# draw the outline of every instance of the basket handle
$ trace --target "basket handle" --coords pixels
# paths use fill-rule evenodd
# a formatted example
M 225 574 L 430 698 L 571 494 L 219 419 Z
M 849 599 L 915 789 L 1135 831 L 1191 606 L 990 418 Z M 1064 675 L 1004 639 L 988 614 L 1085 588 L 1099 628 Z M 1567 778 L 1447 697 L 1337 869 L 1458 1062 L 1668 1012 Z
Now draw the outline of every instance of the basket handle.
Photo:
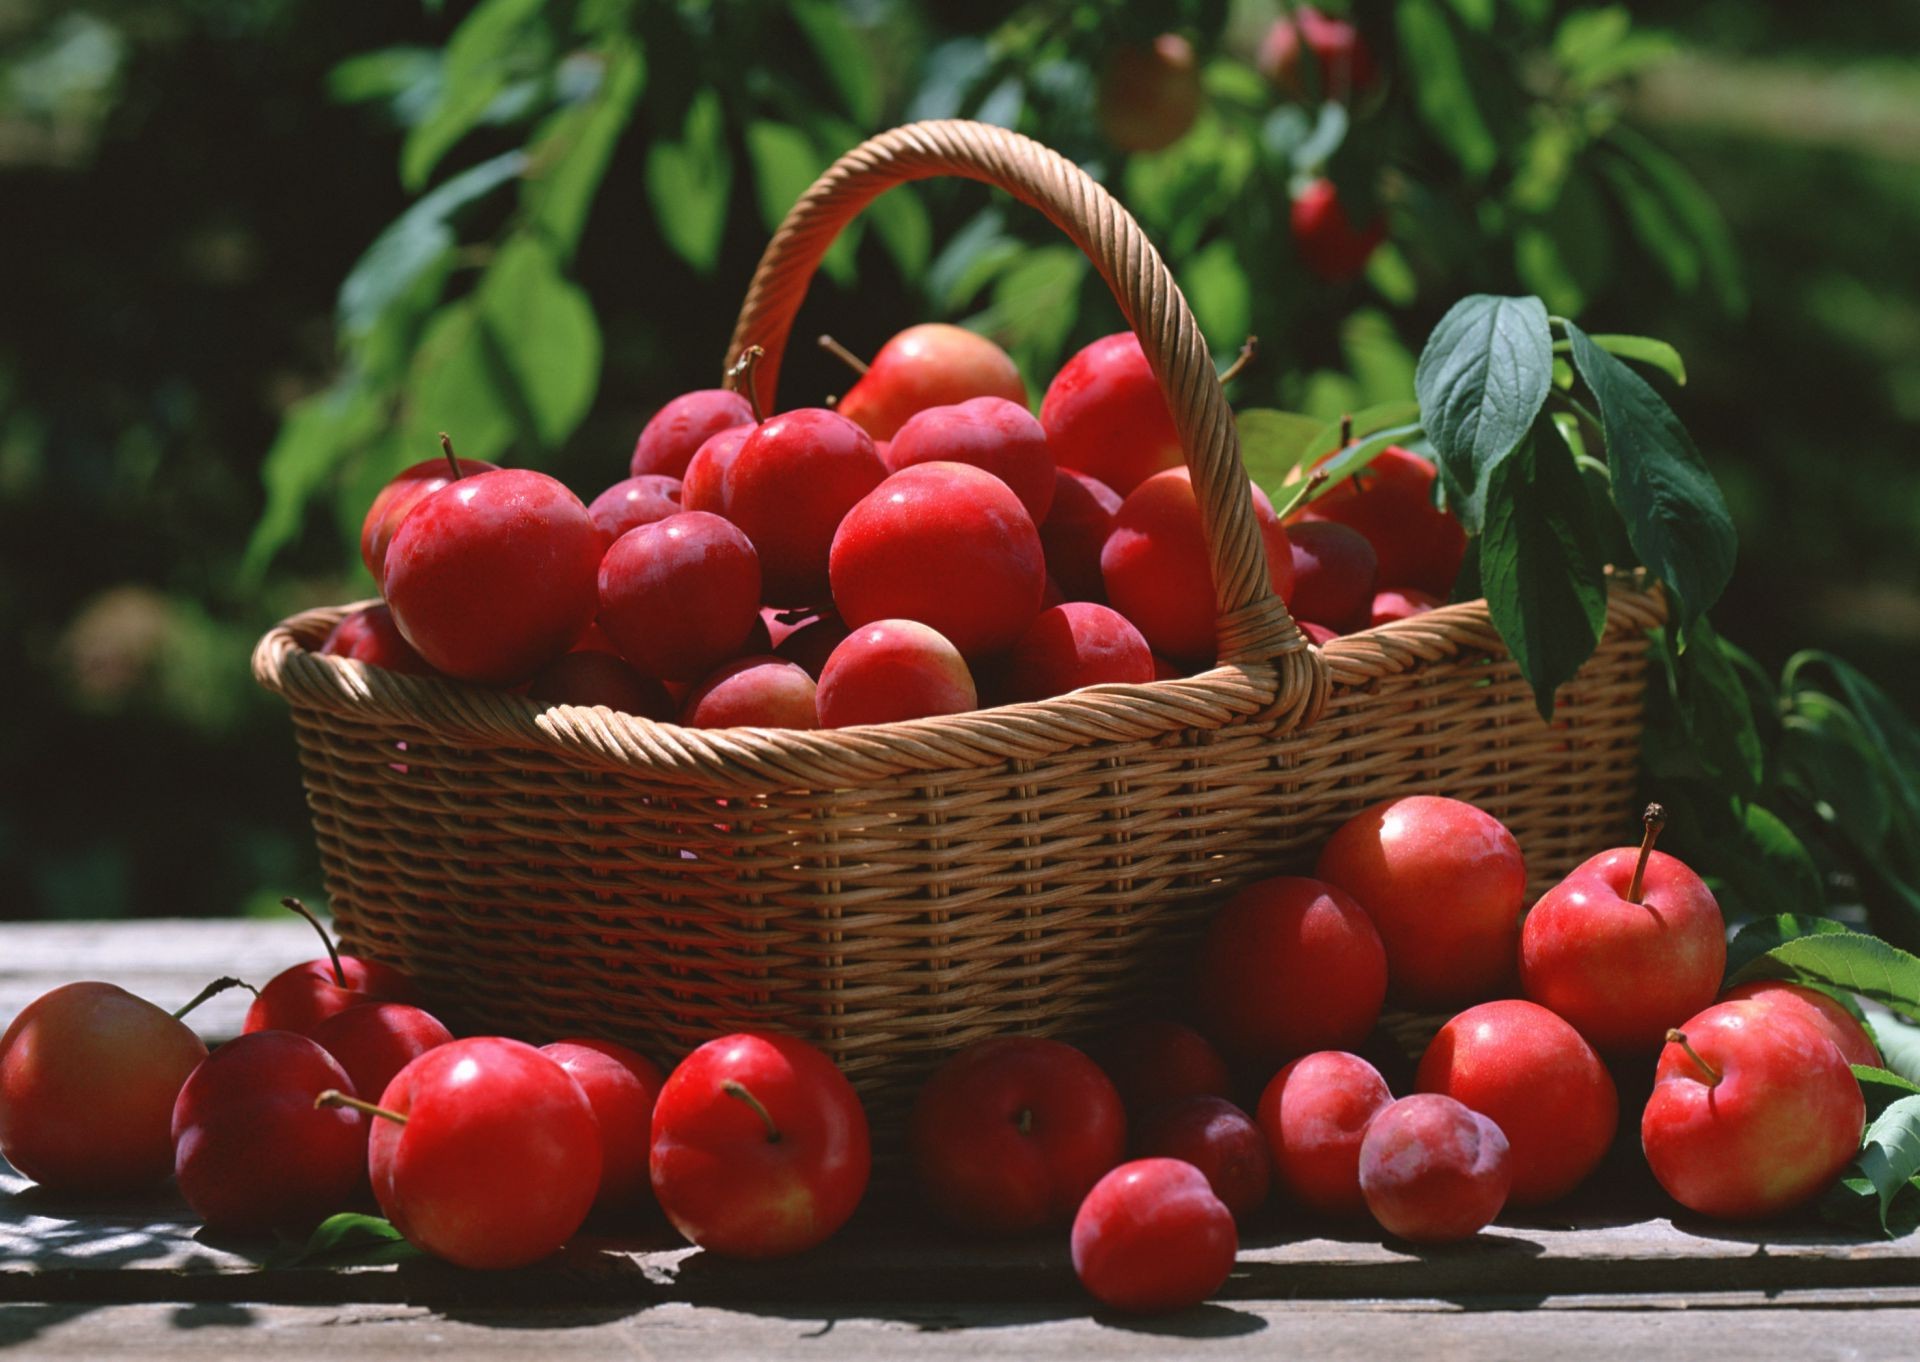
M 1256 524 L 1234 423 L 1204 339 L 1172 276 L 1138 224 L 1101 185 L 1065 158 L 1029 138 L 1002 128 L 961 119 L 913 123 L 873 137 L 844 155 L 798 200 L 768 244 L 753 278 L 728 349 L 728 369 L 750 344 L 763 347 L 756 378 L 772 410 L 783 353 L 794 319 L 818 264 L 842 228 L 878 195 L 899 184 L 946 175 L 985 182 L 1040 210 L 1093 262 L 1137 335 L 1166 400 L 1192 475 L 1211 562 L 1220 663 L 1283 662 L 1282 704 L 1300 686 L 1317 691 L 1317 660 L 1283 603 L 1271 590 L 1264 544 Z

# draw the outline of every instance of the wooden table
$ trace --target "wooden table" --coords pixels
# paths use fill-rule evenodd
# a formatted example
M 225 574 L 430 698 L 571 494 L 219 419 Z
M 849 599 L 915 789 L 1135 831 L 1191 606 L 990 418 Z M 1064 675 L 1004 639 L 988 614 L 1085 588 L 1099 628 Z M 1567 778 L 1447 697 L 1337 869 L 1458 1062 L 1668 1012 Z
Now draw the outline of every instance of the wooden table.
M 1281 1214 L 1248 1232 L 1237 1270 L 1216 1303 L 1170 1318 L 1136 1321 L 1095 1312 L 1073 1278 L 1062 1235 L 1009 1245 L 978 1245 L 927 1229 L 907 1207 L 871 1206 L 835 1241 L 801 1258 L 766 1266 L 713 1260 L 658 1233 L 649 1239 L 589 1239 L 540 1267 L 502 1275 L 466 1273 L 431 1261 L 333 1270 L 265 1263 L 272 1246 L 207 1238 L 173 1195 L 87 1206 L 35 1190 L 0 1163 L 0 1344 L 11 1356 L 90 1357 L 126 1352 L 167 1359 L 288 1353 L 317 1358 L 411 1357 L 431 1348 L 466 1355 L 722 1359 L 790 1356 L 847 1359 L 902 1356 L 1329 1358 L 1608 1358 L 1673 1354 L 1695 1359 L 1920 1357 L 1920 1237 L 1868 1242 L 1808 1222 L 1751 1229 L 1668 1219 L 1642 1190 L 1614 1184 L 1547 1218 L 1508 1219 L 1468 1244 L 1425 1252 L 1290 1226 Z M 78 977 L 108 978 L 172 1006 L 220 972 L 258 980 L 313 951 L 310 931 L 297 922 L 0 925 L 0 1021 L 54 984 Z M 231 1035 L 244 1009 L 244 995 L 216 1000 L 197 1018 L 209 1036 Z

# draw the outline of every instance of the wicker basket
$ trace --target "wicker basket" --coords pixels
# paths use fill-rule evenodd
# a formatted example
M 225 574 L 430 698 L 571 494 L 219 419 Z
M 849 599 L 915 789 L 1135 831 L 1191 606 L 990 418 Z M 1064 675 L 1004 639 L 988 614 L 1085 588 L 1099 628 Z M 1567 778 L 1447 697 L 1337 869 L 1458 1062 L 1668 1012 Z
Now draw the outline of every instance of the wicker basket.
M 1095 687 L 1041 703 L 843 731 L 692 730 L 594 709 L 542 706 L 508 693 L 394 674 L 311 651 L 349 606 L 300 614 L 266 634 L 255 654 L 256 678 L 290 703 L 331 901 L 348 947 L 406 967 L 460 1024 L 540 1037 L 592 1032 L 668 1058 L 722 1030 L 761 1025 L 804 1033 L 838 1060 L 885 1123 L 925 1070 L 966 1043 L 1000 1033 L 1086 1034 L 1179 980 L 1183 949 L 1226 890 L 1302 860 L 1348 812 L 1384 796 L 1423 790 L 1473 800 L 1507 821 L 1539 882 L 1561 873 L 1630 812 L 1648 671 L 1647 631 L 1664 617 L 1658 593 L 1617 583 L 1599 653 L 1562 692 L 1556 723 L 1546 727 L 1481 604 L 1458 605 L 1311 649 L 1271 592 L 1231 419 L 1204 341 L 1167 270 L 1134 221 L 1073 164 L 1015 133 L 944 121 L 898 128 L 849 152 L 799 201 L 771 242 L 753 281 L 728 357 L 758 343 L 769 401 L 794 315 L 816 265 L 840 228 L 877 194 L 902 182 L 949 174 L 987 182 L 1040 209 L 1094 261 L 1144 345 L 1187 451 L 1211 548 L 1222 663 L 1193 679 Z

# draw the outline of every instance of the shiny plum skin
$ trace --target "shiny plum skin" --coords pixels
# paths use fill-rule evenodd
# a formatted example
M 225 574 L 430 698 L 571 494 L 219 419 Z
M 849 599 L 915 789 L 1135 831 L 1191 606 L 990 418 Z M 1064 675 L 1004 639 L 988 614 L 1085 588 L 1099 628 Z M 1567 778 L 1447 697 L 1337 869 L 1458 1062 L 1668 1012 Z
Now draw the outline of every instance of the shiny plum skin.
M 693 456 L 707 440 L 724 430 L 754 424 L 753 408 L 743 395 L 723 389 L 706 389 L 686 393 L 668 402 L 650 419 L 640 433 L 630 461 L 630 476 L 663 475 L 675 478 L 683 477 Z
M 759 620 L 762 565 L 746 535 L 735 524 L 707 512 L 687 512 L 631 530 L 608 549 L 598 571 L 599 627 L 641 675 L 672 681 L 695 681 L 737 652 Z
M 609 545 L 630 529 L 666 518 L 683 510 L 683 485 L 677 477 L 649 474 L 630 477 L 614 484 L 588 504 L 589 515 L 600 529 Z
M 314 1027 L 309 1037 L 331 1055 L 349 1075 L 355 1094 L 380 1094 L 405 1065 L 427 1051 L 454 1039 L 448 1029 L 428 1012 L 408 1004 L 388 1002 L 362 1003 L 328 1018 Z
M 1386 1083 L 1373 1065 L 1355 1054 L 1337 1051 L 1317 1051 L 1286 1064 L 1269 1082 L 1257 1106 L 1257 1119 L 1274 1161 L 1275 1179 L 1284 1195 L 1313 1212 L 1333 1219 L 1362 1215 L 1367 1208 L 1359 1183 L 1360 1149 L 1371 1121 L 1393 1101 Z
M 1044 556 L 1033 521 L 1006 483 L 979 468 L 953 463 L 916 464 L 891 475 L 848 512 L 833 538 L 830 565 L 833 600 L 842 618 L 854 629 L 880 619 L 915 619 L 940 632 L 968 659 L 997 652 L 1012 644 L 1038 613 L 1045 584 Z
M 1085 1288 L 1106 1306 L 1130 1313 L 1163 1313 L 1197 1306 L 1220 1289 L 1230 1274 L 1237 1255 L 1238 1237 L 1232 1213 L 1212 1190 L 1204 1174 L 1190 1164 L 1172 1158 L 1147 1158 L 1120 1165 L 1094 1185 L 1075 1216 L 1070 1243 L 1075 1270 Z
M 1144 684 L 1154 679 L 1151 650 L 1137 629 L 1117 611 L 1091 602 L 1069 602 L 1040 612 L 1014 643 L 1006 665 L 1006 692 L 1012 700 L 1038 700 L 1067 693 L 1085 686 L 1107 683 Z
M 288 967 L 262 987 L 249 1007 L 243 1027 L 243 1033 L 282 1029 L 306 1035 L 327 1018 L 367 1002 L 392 1001 L 412 1004 L 419 1002 L 418 988 L 404 972 L 383 963 L 343 954 L 339 958 L 339 979 L 335 974 L 332 959 L 317 959 Z
M 395 533 L 406 516 L 420 500 L 447 485 L 454 478 L 445 457 L 421 461 L 402 471 L 376 494 L 363 521 L 360 545 L 363 562 L 377 584 L 383 581 L 385 559 Z M 456 462 L 462 477 L 495 470 L 497 466 L 484 461 L 461 459 Z
M 1226 1062 L 1208 1040 L 1194 1028 L 1170 1019 L 1143 1019 L 1126 1024 L 1107 1036 L 1094 1054 L 1114 1084 L 1130 1117 L 1145 1115 L 1149 1110 L 1190 1097 L 1204 1095 L 1226 1098 L 1231 1095 L 1231 1076 Z
M 401 635 L 386 604 L 364 607 L 345 616 L 333 627 L 317 651 L 323 655 L 346 657 L 388 670 L 417 675 L 434 675 L 434 670 Z
M 497 684 L 522 683 L 568 649 L 595 616 L 594 582 L 605 540 L 578 498 L 555 479 L 525 469 L 502 469 L 460 479 L 420 500 L 401 523 L 385 558 L 384 591 L 400 633 L 430 665 L 456 679 Z
M 1067 600 L 1105 601 L 1105 584 L 1100 571 L 1100 554 L 1123 500 L 1119 493 L 1090 475 L 1073 470 L 1057 468 L 1053 498 L 1046 518 L 1039 528 L 1049 576 Z
M 1001 479 L 1016 495 L 1037 527 L 1045 521 L 1052 505 L 1058 469 L 1048 449 L 1044 430 L 1023 404 L 985 396 L 951 406 L 926 409 L 908 420 L 885 448 L 884 460 L 891 473 L 916 465 L 935 462 L 960 463 L 982 469 Z
M 1346 890 L 1365 908 L 1384 941 L 1394 995 L 1415 1007 L 1447 1008 L 1495 995 L 1514 984 L 1522 915 L 1527 893 L 1527 870 L 1516 840 L 1497 819 L 1470 804 L 1444 797 L 1417 795 L 1379 802 L 1354 815 L 1323 845 L 1315 875 Z
M 1612 1077 L 1596 1053 L 1565 1020 L 1529 1001 L 1510 999 L 1480 1004 L 1457 1015 L 1441 1028 L 1422 1056 L 1415 1081 L 1419 1091 L 1447 1095 L 1498 1123 L 1510 1147 L 1512 1174 L 1510 1200 L 1515 1206 L 1543 1206 L 1568 1194 L 1583 1182 L 1603 1160 L 1618 1126 L 1618 1097 Z
M 181 1085 L 207 1055 L 207 1048 L 187 1025 L 157 1006 L 109 983 L 82 981 L 56 987 L 23 1008 L 0 1036 L 0 1154 L 23 1176 L 58 1191 L 89 1194 L 135 1191 L 160 1183 L 173 1171 L 172 1113 Z
M 977 708 L 979 698 L 970 670 L 958 650 L 937 631 L 913 620 L 878 620 L 852 631 L 832 652 L 821 670 L 815 698 L 821 727 L 835 728 L 965 712 Z
M 1126 496 L 1100 558 L 1108 602 L 1135 624 L 1155 652 L 1181 663 L 1202 666 L 1215 661 L 1217 612 L 1210 558 L 1188 469 L 1175 468 L 1151 476 Z M 1294 585 L 1291 545 L 1263 491 L 1251 487 L 1253 509 L 1265 547 L 1270 585 L 1282 600 L 1290 599 Z
M 1330 283 L 1344 283 L 1357 277 L 1386 236 L 1385 221 L 1375 220 L 1363 228 L 1353 225 L 1332 181 L 1323 178 L 1310 182 L 1292 202 L 1290 223 L 1295 250 L 1311 272 Z
M 780 658 L 800 664 L 817 682 L 828 658 L 850 632 L 844 622 L 835 615 L 828 614 L 812 618 L 793 627 L 785 635 L 773 637 L 774 653 Z
M 1370 543 L 1359 532 L 1337 522 L 1305 521 L 1287 528 L 1293 560 L 1294 588 L 1288 605 L 1297 620 L 1317 622 L 1342 634 L 1369 627 L 1378 570 L 1378 558 Z
M 1447 603 L 1441 598 L 1414 588 L 1397 588 L 1381 591 L 1375 594 L 1370 610 L 1368 627 L 1374 627 L 1426 613 Z
M 1362 1043 L 1377 1021 L 1387 986 L 1387 956 L 1373 922 L 1360 904 L 1336 886 L 1305 877 L 1277 876 L 1245 886 L 1214 915 L 1200 946 L 1199 999 L 1205 1028 L 1226 1053 L 1273 1066 L 1317 1049 L 1350 1049 Z
M 1884 1068 L 1885 1061 L 1877 1045 L 1862 1025 L 1841 1002 L 1820 990 L 1799 984 L 1775 980 L 1759 980 L 1730 989 L 1718 998 L 1719 1002 L 1754 1001 L 1776 1006 L 1812 1024 L 1831 1040 L 1850 1064 Z
M 666 1076 L 652 1061 L 625 1046 L 594 1039 L 570 1039 L 541 1046 L 541 1053 L 554 1061 L 578 1084 L 592 1108 L 600 1136 L 602 1155 L 601 1175 L 593 1209 L 596 1214 L 611 1216 L 629 1215 L 652 1204 L 649 1164 L 652 1112 Z
M 700 446 L 689 465 L 682 482 L 682 504 L 684 510 L 705 512 L 725 516 L 727 511 L 726 480 L 727 471 L 756 427 L 738 426 L 719 432 Z
M 316 1108 L 315 1099 L 329 1089 L 355 1095 L 346 1070 L 313 1039 L 283 1031 L 263 1031 L 242 1036 L 217 1048 L 180 1089 L 172 1115 L 176 1180 L 191 1209 L 213 1230 L 234 1233 L 306 1230 L 349 1205 L 366 1183 L 366 1117 L 351 1108 Z
M 675 718 L 678 708 L 660 681 L 641 675 L 634 667 L 614 652 L 591 648 L 578 648 L 549 664 L 529 683 L 528 698 L 546 703 L 605 708 L 657 721 L 667 721 Z
M 726 468 L 724 478 L 725 514 L 749 537 L 760 557 L 767 603 L 807 607 L 826 601 L 829 551 L 839 527 L 852 508 L 880 484 L 887 471 L 867 433 L 842 415 L 823 409 L 803 409 L 775 416 L 755 429 Z
M 1266 1202 L 1271 1186 L 1271 1161 L 1266 1141 L 1252 1118 L 1225 1098 L 1203 1095 L 1183 1099 L 1151 1112 L 1137 1127 L 1132 1147 L 1136 1156 L 1175 1158 L 1198 1167 L 1220 1199 L 1238 1221 L 1254 1213 Z
M 1323 492 L 1301 514 L 1301 520 L 1333 520 L 1358 530 L 1373 545 L 1379 564 L 1379 584 L 1386 589 L 1414 588 L 1442 601 L 1450 595 L 1464 559 L 1467 538 L 1457 518 L 1432 503 L 1437 471 L 1432 463 L 1396 445 L 1377 454 L 1358 476 L 1341 481 Z
M 950 324 L 928 323 L 910 327 L 894 336 L 876 353 L 867 371 L 840 400 L 836 409 L 879 441 L 890 441 L 911 417 L 929 408 L 949 406 L 980 397 L 995 397 L 1025 406 L 1028 397 L 1017 367 L 1004 350 L 987 338 Z
M 682 708 L 681 722 L 691 727 L 718 728 L 749 726 L 775 728 L 810 729 L 819 727 L 815 681 L 800 665 L 776 657 L 763 655 L 738 659 L 724 665 L 690 692 Z
M 1416 1094 L 1393 1103 L 1374 1117 L 1361 1144 L 1358 1179 L 1368 1209 L 1387 1232 L 1412 1243 L 1442 1243 L 1471 1238 L 1498 1216 L 1506 1201 L 1513 1174 L 1508 1143 L 1498 1123 L 1450 1098 L 1432 1094 Z
M 1182 465 L 1184 455 L 1165 399 L 1134 332 L 1121 332 L 1096 340 L 1070 358 L 1047 389 L 1039 417 L 1057 465 L 1092 476 L 1123 497 L 1152 475 Z

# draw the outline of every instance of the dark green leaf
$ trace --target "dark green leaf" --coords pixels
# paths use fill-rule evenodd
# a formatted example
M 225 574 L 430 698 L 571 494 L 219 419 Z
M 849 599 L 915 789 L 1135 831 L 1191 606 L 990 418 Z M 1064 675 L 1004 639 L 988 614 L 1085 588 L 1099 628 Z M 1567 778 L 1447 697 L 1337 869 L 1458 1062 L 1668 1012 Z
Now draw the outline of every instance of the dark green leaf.
M 837 0 L 790 0 L 789 8 L 818 61 L 839 94 L 847 112 L 867 131 L 877 130 L 881 112 L 881 92 L 874 52 L 850 23 Z
M 1478 181 L 1491 171 L 1498 158 L 1498 146 L 1477 98 L 1449 12 L 1435 0 L 1399 0 L 1394 13 L 1402 51 L 1419 54 L 1419 62 L 1410 64 L 1406 73 L 1413 83 L 1416 105 L 1429 131 L 1453 154 L 1470 177 Z
M 1729 979 L 1734 985 L 1759 978 L 1782 978 L 1824 984 L 1869 998 L 1907 1016 L 1920 1019 L 1920 958 L 1866 934 L 1855 932 L 1830 932 L 1786 941 L 1747 963 Z
M 1908 818 L 1920 824 L 1920 730 L 1875 683 L 1845 661 L 1829 653 L 1807 651 L 1794 656 L 1783 671 L 1783 687 L 1790 691 L 1797 689 L 1800 676 L 1810 668 L 1823 668 L 1832 675 L 1855 720 L 1871 739 L 1873 749 L 1884 756 L 1889 775 L 1896 788 Z
M 1736 842 L 1730 850 L 1737 863 L 1736 883 L 1746 888 L 1751 905 L 1762 908 L 1784 903 L 1789 911 L 1806 912 L 1825 907 L 1826 893 L 1820 870 L 1800 837 L 1776 813 L 1761 804 L 1736 801 Z
M 441 53 L 435 49 L 410 46 L 395 46 L 353 56 L 339 63 L 327 74 L 328 94 L 341 103 L 357 103 L 381 100 L 391 101 L 396 115 L 405 126 L 416 122 L 440 91 Z
M 563 261 L 571 259 L 617 143 L 630 123 L 645 79 L 645 65 L 638 47 L 627 41 L 615 41 L 604 54 L 605 68 L 594 97 L 554 114 L 538 131 L 530 144 L 531 168 L 523 196 L 532 221 L 545 232 Z
M 1688 649 L 1671 656 L 1675 703 L 1694 750 L 1706 772 L 1734 794 L 1749 798 L 1757 793 L 1764 774 L 1764 756 L 1744 685 L 1705 615 L 1695 620 Z
M 1480 537 L 1480 573 L 1492 620 L 1532 689 L 1543 718 L 1551 718 L 1555 692 L 1592 655 L 1605 624 L 1607 600 L 1599 542 L 1585 504 L 1584 489 L 1570 455 L 1554 440 L 1528 437 L 1517 452 L 1494 466 L 1488 489 L 1484 530 Z
M 276 439 L 263 460 L 261 476 L 266 490 L 266 505 L 246 547 L 240 572 L 247 583 L 256 583 L 275 555 L 299 533 L 305 507 L 336 469 L 359 448 L 374 438 L 382 421 L 382 407 L 350 375 L 333 388 L 295 403 L 286 413 Z
M 1425 428 L 1437 451 L 1452 505 L 1470 531 L 1478 529 L 1487 509 L 1489 481 L 1494 471 L 1521 444 L 1544 405 L 1551 384 L 1552 346 L 1547 311 L 1538 299 L 1474 295 L 1454 305 L 1435 328 L 1419 360 L 1414 380 Z
M 402 446 L 415 459 L 431 457 L 439 431 L 448 431 L 462 457 L 494 461 L 512 445 L 522 423 L 507 395 L 513 379 L 502 370 L 487 343 L 475 300 L 470 298 L 439 310 L 425 328 L 408 376 Z
M 1291 471 L 1321 448 L 1314 443 L 1323 428 L 1318 420 L 1291 412 L 1269 409 L 1247 409 L 1237 413 L 1235 418 L 1240 440 L 1242 459 L 1251 480 L 1279 500 L 1277 493 Z
M 1361 471 L 1381 452 L 1393 445 L 1410 445 L 1422 432 L 1422 427 L 1416 423 L 1376 431 L 1340 450 L 1317 469 L 1327 474 L 1327 481 L 1312 495 L 1317 498 L 1341 481 Z
M 923 203 L 910 186 L 900 186 L 876 199 L 867 211 L 878 237 L 894 260 L 903 279 L 914 281 L 921 279 L 932 251 L 933 235 L 932 222 Z
M 1895 816 L 1895 793 L 1890 789 L 1887 765 L 1870 732 L 1836 699 L 1816 691 L 1802 689 L 1792 696 L 1792 708 L 1782 719 L 1782 733 L 1775 753 L 1781 782 L 1807 799 L 1824 816 L 1829 818 L 1851 842 L 1864 848 L 1877 849 L 1886 841 Z
M 1867 1118 L 1870 1123 L 1895 1102 L 1910 1096 L 1920 1096 L 1920 1085 L 1889 1068 L 1852 1064 L 1851 1069 L 1861 1086 L 1867 1109 Z
M 994 283 L 990 305 L 965 323 L 971 328 L 993 337 L 1013 354 L 1025 373 L 1044 372 L 1053 365 L 1077 315 L 1079 284 L 1089 265 L 1085 256 L 1073 246 L 1051 245 L 1030 249 Z
M 1873 1187 L 1878 1199 L 1882 1229 L 1888 1228 L 1888 1212 L 1894 1197 L 1920 1173 L 1920 1094 L 1902 1098 L 1888 1106 L 1867 1128 L 1862 1149 L 1849 1170 L 1849 1175 L 1864 1177 Z
M 1805 914 L 1782 914 L 1751 922 L 1737 932 L 1729 943 L 1726 968 L 1728 987 L 1752 963 L 1784 943 L 1808 937 L 1851 934 L 1854 930 L 1842 923 L 1823 917 Z
M 724 138 L 724 114 L 717 94 L 709 88 L 696 95 L 687 113 L 680 141 L 656 140 L 648 149 L 645 175 L 649 198 L 663 235 L 674 251 L 701 273 L 710 272 L 716 264 L 725 224 L 733 167 Z
M 1662 580 L 1674 601 L 1676 621 L 1682 634 L 1717 600 L 1732 572 L 1736 550 L 1735 528 L 1719 489 L 1687 433 L 1664 400 L 1625 363 L 1602 350 L 1572 322 L 1566 323 L 1573 361 L 1598 404 L 1613 481 L 1614 499 L 1626 523 L 1628 536 L 1640 560 Z
M 1741 315 L 1747 307 L 1747 297 L 1736 248 L 1724 219 L 1713 201 L 1678 161 L 1624 123 L 1614 124 L 1609 134 L 1609 143 L 1630 158 L 1696 248 L 1708 283 L 1721 307 L 1731 315 Z
M 997 206 L 982 210 L 954 233 L 926 270 L 925 289 L 941 311 L 952 312 L 972 301 L 977 294 L 1002 271 L 1023 255 L 1026 248 L 1006 231 L 1005 215 Z
M 1210 243 L 1182 264 L 1177 278 L 1203 334 L 1216 349 L 1232 349 L 1250 333 L 1249 281 L 1231 241 L 1223 238 Z
M 1855 1171 L 1841 1177 L 1816 1203 L 1817 1212 L 1823 1220 L 1863 1235 L 1884 1234 L 1890 1237 L 1904 1237 L 1920 1227 L 1920 1185 L 1910 1183 L 1900 1189 L 1883 1213 L 1876 1188 L 1866 1176 Z
M 535 55 L 529 35 L 543 8 L 542 0 L 483 0 L 456 29 L 446 48 L 440 96 L 427 116 L 411 130 L 401 153 L 401 179 L 410 190 L 422 187 L 441 158 L 469 132 L 485 120 L 491 106 L 506 92 L 516 70 Z
M 1920 1026 L 1889 1014 L 1878 1014 L 1871 1019 L 1870 1025 L 1888 1070 L 1902 1079 L 1920 1087 Z
M 905 112 L 909 121 L 952 118 L 964 112 L 972 92 L 994 67 L 993 51 L 984 39 L 969 36 L 950 40 L 939 45 L 928 56 L 918 89 Z
M 1661 370 L 1677 384 L 1683 386 L 1688 381 L 1684 362 L 1677 349 L 1668 343 L 1654 338 L 1634 335 L 1594 333 L 1588 338 L 1603 350 L 1620 357 L 1648 364 Z M 1571 349 L 1570 342 L 1559 342 L 1555 348 L 1557 353 Z
M 398 1229 L 385 1219 L 360 1213 L 338 1213 L 322 1222 L 302 1245 L 288 1247 L 270 1257 L 266 1265 L 277 1268 L 298 1266 L 331 1268 L 395 1263 L 422 1257 L 423 1252 L 408 1243 Z
M 601 360 L 601 340 L 596 318 L 583 290 L 562 276 L 550 248 L 538 237 L 522 234 L 504 244 L 487 270 L 476 294 L 491 345 L 519 392 L 522 422 L 531 422 L 531 433 L 543 447 L 554 448 L 564 442 L 584 417 L 598 386 Z

